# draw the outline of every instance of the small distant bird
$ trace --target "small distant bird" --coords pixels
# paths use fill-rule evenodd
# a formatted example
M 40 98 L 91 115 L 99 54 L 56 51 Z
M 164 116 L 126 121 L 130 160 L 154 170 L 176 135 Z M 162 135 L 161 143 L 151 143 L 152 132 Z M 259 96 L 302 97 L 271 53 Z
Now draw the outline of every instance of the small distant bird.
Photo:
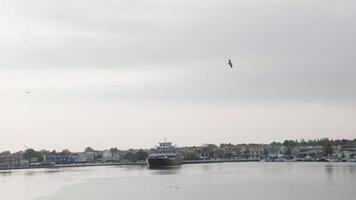
M 24 92 L 26 93 L 24 94 L 29 95 L 34 93 L 34 91 L 32 91 L 28 90 Z
M 231 60 L 232 59 L 229 59 L 227 64 L 232 68 L 233 68 L 233 64 Z
M 174 189 L 173 188 L 177 190 L 179 190 L 179 187 L 174 185 L 175 186 L 169 186 L 170 189 Z

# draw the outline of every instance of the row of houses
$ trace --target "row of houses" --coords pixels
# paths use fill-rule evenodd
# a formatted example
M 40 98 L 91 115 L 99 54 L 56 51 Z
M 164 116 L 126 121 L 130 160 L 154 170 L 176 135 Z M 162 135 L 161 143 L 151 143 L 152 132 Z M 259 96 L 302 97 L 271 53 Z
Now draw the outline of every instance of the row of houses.
M 12 154 L 10 152 L 6 151 L 1 153 L 0 154 L 0 169 L 15 168 L 24 168 L 29 166 L 29 162 L 28 160 L 23 158 L 23 153 L 21 152 L 19 152 Z
M 352 142 L 344 145 L 332 145 L 330 151 L 332 152 L 326 152 L 325 146 L 321 145 L 304 145 L 288 146 L 281 144 L 222 144 L 219 146 L 212 144 L 208 144 L 196 147 L 184 147 L 178 148 L 182 155 L 187 159 L 211 159 L 226 158 L 224 159 L 239 158 L 256 160 L 269 159 L 274 159 L 283 156 L 287 156 L 301 159 L 301 160 L 306 158 L 315 160 L 326 157 L 347 160 L 356 160 L 356 142 Z
M 199 146 L 183 147 L 176 148 L 182 154 L 184 159 L 188 160 L 205 159 L 217 159 L 221 158 L 228 159 L 235 159 L 239 158 L 255 160 L 269 159 L 273 160 L 283 157 L 290 157 L 301 159 L 311 159 L 317 160 L 321 158 L 326 158 L 343 160 L 348 161 L 356 161 L 356 140 L 345 141 L 330 143 L 324 143 L 330 145 L 321 145 L 316 143 L 308 142 L 311 144 L 301 143 L 295 143 L 291 142 L 264 144 L 221 144 L 218 146 L 214 144 L 207 144 Z M 11 154 L 7 151 L 0 153 L 0 169 L 19 168 L 24 168 L 36 164 L 70 164 L 81 163 L 104 162 L 133 162 L 146 159 L 149 150 L 138 150 L 132 149 L 124 151 L 113 148 L 109 150 L 97 151 L 87 147 L 84 152 L 71 152 L 67 150 L 60 152 L 50 152 L 44 150 L 37 152 L 32 149 Z
M 184 159 L 188 160 L 195 159 L 210 159 L 225 158 L 229 159 L 232 158 L 236 158 L 255 159 L 253 160 L 262 159 L 265 155 L 266 145 L 261 144 L 239 144 L 235 145 L 231 144 L 222 144 L 219 146 L 212 144 L 206 144 L 201 146 L 185 147 L 181 147 L 177 150 L 183 155 Z
M 44 154 L 43 157 L 43 162 L 47 163 L 66 164 L 82 163 L 103 162 L 120 162 L 123 154 L 122 152 L 117 152 L 109 150 L 105 150 L 103 151 L 89 151 L 73 153 L 70 152 L 66 153 L 54 153 Z
M 90 151 L 80 152 L 72 153 L 74 152 L 64 151 L 59 153 L 55 152 L 42 151 L 38 152 L 43 158 L 34 157 L 30 155 L 26 155 L 26 151 L 22 151 L 15 153 L 11 154 L 11 153 L 7 151 L 0 153 L 0 169 L 24 168 L 28 167 L 32 165 L 39 165 L 62 164 L 90 163 L 97 162 L 119 162 L 123 161 L 123 155 L 125 155 L 125 151 L 106 150 L 102 151 Z

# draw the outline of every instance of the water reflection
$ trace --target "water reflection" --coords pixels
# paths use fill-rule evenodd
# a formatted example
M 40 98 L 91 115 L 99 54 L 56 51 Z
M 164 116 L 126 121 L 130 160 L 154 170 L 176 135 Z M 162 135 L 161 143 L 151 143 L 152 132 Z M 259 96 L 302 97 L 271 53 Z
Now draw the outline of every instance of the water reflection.
M 350 173 L 355 174 L 356 172 L 356 165 L 350 165 L 349 168 Z
M 149 168 L 149 171 L 150 169 L 152 175 L 174 175 L 179 173 L 181 168 L 181 166 L 175 166 L 177 167 L 173 167 L 159 168 Z
M 62 172 L 62 170 L 57 169 L 55 170 L 48 170 L 42 171 L 46 174 L 49 174 Z
M 133 171 L 145 169 L 148 167 L 145 165 L 116 165 L 114 166 L 113 167 L 113 168 L 122 169 L 126 171 Z
M 33 176 L 37 174 L 38 172 L 30 170 L 28 171 L 26 171 L 25 174 L 27 176 Z
M 325 171 L 328 177 L 328 178 L 332 178 L 333 176 L 340 175 L 340 174 L 344 176 L 345 175 L 349 177 L 354 176 L 356 175 L 356 165 L 350 164 L 351 165 L 339 164 L 328 164 L 324 166 Z
M 12 171 L 0 171 L 0 176 L 11 176 L 12 175 Z
M 212 169 L 212 165 L 206 164 L 205 164 L 200 167 L 204 170 L 211 170 Z
M 89 172 L 93 170 L 88 168 L 83 167 L 79 167 L 77 168 L 64 168 L 46 169 L 28 169 L 25 171 L 21 171 L 27 176 L 32 176 L 40 174 L 55 174 L 59 173 L 76 172 Z
M 331 165 L 325 165 L 325 170 L 328 176 L 331 176 L 333 172 L 333 166 Z

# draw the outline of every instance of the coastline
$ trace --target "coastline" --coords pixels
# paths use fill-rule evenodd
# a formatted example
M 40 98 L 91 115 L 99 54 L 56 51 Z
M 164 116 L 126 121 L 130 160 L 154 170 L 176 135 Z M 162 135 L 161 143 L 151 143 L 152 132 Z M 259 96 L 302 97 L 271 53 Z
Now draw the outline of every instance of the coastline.
M 59 164 L 48 166 L 33 166 L 23 167 L 5 168 L 0 168 L 0 171 L 14 170 L 31 169 L 48 169 L 65 168 L 69 168 L 82 167 L 86 167 L 105 166 L 116 166 L 133 165 L 142 166 L 148 164 L 145 162 L 136 162 L 134 163 L 94 163 L 76 164 Z
M 47 169 L 66 168 L 87 167 L 109 166 L 125 166 L 129 165 L 142 166 L 148 165 L 149 164 L 145 161 L 140 161 L 142 162 L 122 163 L 94 163 L 72 164 L 59 164 L 48 166 L 31 166 L 27 167 L 7 168 L 0 168 L 0 171 L 16 170 L 29 169 Z M 271 162 L 280 163 L 287 162 L 285 163 L 294 162 L 329 162 L 327 161 L 263 161 L 255 159 L 217 159 L 215 160 L 185 160 L 181 163 L 184 164 L 201 164 L 218 163 L 239 162 Z M 355 163 L 353 162 L 347 162 L 350 163 Z M 335 163 L 339 163 L 337 162 L 332 162 Z

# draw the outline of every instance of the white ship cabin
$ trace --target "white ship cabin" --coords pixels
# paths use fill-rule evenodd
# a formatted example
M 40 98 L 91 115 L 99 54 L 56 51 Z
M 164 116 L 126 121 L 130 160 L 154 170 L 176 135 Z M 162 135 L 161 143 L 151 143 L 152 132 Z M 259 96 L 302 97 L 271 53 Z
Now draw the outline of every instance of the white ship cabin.
M 171 142 L 161 142 L 163 143 L 159 143 L 159 147 L 158 145 L 155 150 L 151 151 L 151 154 L 150 152 L 149 157 L 175 157 L 176 155 L 176 150 L 174 145 L 173 147 Z
M 171 143 L 172 144 L 171 142 L 161 142 L 163 143 L 159 143 L 159 147 L 157 148 L 171 148 L 172 147 Z

